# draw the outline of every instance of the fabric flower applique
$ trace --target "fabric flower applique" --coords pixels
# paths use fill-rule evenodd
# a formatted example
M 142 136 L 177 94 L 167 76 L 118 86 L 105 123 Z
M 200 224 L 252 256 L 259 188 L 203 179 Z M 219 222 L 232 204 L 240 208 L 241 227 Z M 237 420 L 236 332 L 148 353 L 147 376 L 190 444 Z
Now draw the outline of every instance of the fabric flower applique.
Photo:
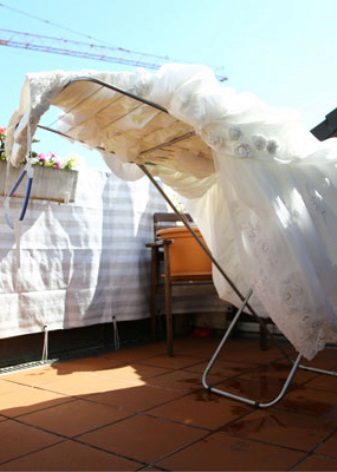
M 268 153 L 274 155 L 276 153 L 277 149 L 279 146 L 276 140 L 270 139 L 272 140 L 268 140 L 266 147 Z
M 242 135 L 242 132 L 239 127 L 233 127 L 235 126 L 228 128 L 228 132 L 230 140 L 235 141 L 239 140 Z
M 245 158 L 251 156 L 252 152 L 252 149 L 250 145 L 245 143 L 242 143 L 235 148 L 235 154 L 240 157 L 243 158 Z
M 260 151 L 264 150 L 267 144 L 267 141 L 265 137 L 261 135 L 253 135 L 252 138 L 253 143 L 256 149 Z

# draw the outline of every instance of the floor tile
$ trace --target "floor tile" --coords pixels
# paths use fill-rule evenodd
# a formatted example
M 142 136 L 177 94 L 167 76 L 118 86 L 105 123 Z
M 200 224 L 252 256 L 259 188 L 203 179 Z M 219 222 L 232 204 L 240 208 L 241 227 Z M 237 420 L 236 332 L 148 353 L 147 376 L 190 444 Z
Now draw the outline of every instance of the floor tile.
M 0 380 L 0 399 L 1 397 L 1 396 L 10 392 L 12 392 L 16 390 L 16 384 L 14 384 L 5 380 Z
M 105 470 L 317 470 L 337 470 L 337 438 L 332 433 L 337 430 L 337 401 L 336 378 L 300 370 L 296 375 L 290 390 L 282 400 L 270 409 L 257 410 L 238 402 L 210 393 L 201 386 L 201 376 L 220 339 L 187 337 L 175 339 L 175 357 L 167 357 L 165 342 L 147 344 L 103 354 L 0 375 L 0 470 Z M 273 348 L 260 352 L 258 340 L 232 337 L 209 375 L 209 383 L 238 394 L 270 400 L 280 389 L 287 372 L 279 352 Z M 313 362 L 325 369 L 337 364 L 336 351 L 325 350 Z M 294 351 L 289 344 L 284 344 L 288 353 Z
M 128 364 L 160 355 L 166 355 L 166 343 L 162 342 L 157 343 L 151 343 L 146 345 L 140 346 L 130 347 L 114 352 L 104 354 L 104 358 L 112 360 L 113 362 L 117 362 L 117 361 L 121 364 Z
M 143 360 L 140 363 L 148 365 L 160 367 L 170 369 L 179 369 L 194 365 L 194 364 L 198 363 L 198 359 L 194 357 L 188 356 L 178 356 L 170 357 L 165 354 L 164 355 L 156 356 Z
M 6 375 L 6 380 L 8 384 L 15 388 L 15 384 L 19 384 L 29 386 L 42 386 L 49 382 L 53 381 L 57 378 L 58 374 L 57 370 L 52 368 L 51 366 L 47 366 L 43 367 L 39 367 L 30 369 L 26 369 L 11 373 Z
M 181 370 L 177 370 L 158 376 L 147 379 L 147 385 L 160 387 L 171 390 L 181 390 L 186 392 L 198 390 L 202 388 L 201 376 L 198 374 L 186 371 Z
M 328 375 L 316 375 L 314 379 L 310 380 L 306 385 L 306 387 L 312 389 L 325 390 L 334 392 L 337 391 L 337 377 L 332 376 Z
M 214 471 L 232 471 L 236 470 L 241 471 L 247 470 L 252 471 L 274 471 L 279 470 L 283 471 L 288 470 L 294 465 L 303 457 L 303 453 L 283 448 L 225 436 L 220 434 L 214 434 L 199 441 L 195 444 L 159 461 L 155 464 L 170 470 Z
M 0 435 L 1 439 L 0 456 L 0 464 L 26 454 L 33 451 L 41 449 L 61 441 L 62 440 L 57 436 L 46 432 L 40 431 L 34 428 L 20 423 L 14 420 L 8 420 L 6 421 L 0 422 Z
M 258 340 L 240 339 L 233 339 L 226 342 L 219 355 L 219 360 L 232 361 L 253 364 L 266 364 L 271 361 L 279 359 L 282 355 L 279 349 L 275 348 L 274 346 L 270 346 L 267 350 L 262 350 L 260 349 Z
M 177 337 L 175 340 L 175 344 L 182 349 L 191 347 L 195 349 L 197 347 L 199 348 L 204 346 L 214 348 L 218 342 L 219 336 L 215 335 L 203 336 L 197 336 L 192 333 L 191 334 L 184 336 Z
M 6 382 L 3 381 L 3 388 L 0 380 L 0 394 L 5 387 L 13 388 L 11 382 L 32 386 L 44 386 L 53 383 L 66 383 L 71 378 L 76 379 L 76 384 L 89 383 L 87 379 L 105 379 L 112 380 L 118 377 L 123 378 L 130 382 L 134 381 L 133 377 L 139 379 L 144 379 L 153 375 L 157 375 L 167 372 L 167 369 L 158 367 L 142 365 L 137 363 L 133 365 L 122 365 L 120 361 L 115 361 L 101 357 L 90 357 L 62 363 L 56 363 L 50 366 L 31 369 L 9 374 L 5 377 Z
M 27 415 L 20 417 L 22 422 L 56 433 L 67 436 L 72 437 L 77 435 L 114 422 L 126 417 L 130 416 L 130 412 L 108 406 L 81 400 L 75 400 Z
M 325 420 L 334 421 L 337 428 L 337 392 L 323 391 L 306 388 L 304 388 L 287 393 L 280 403 L 276 405 L 276 409 L 284 409 L 302 413 L 312 415 L 319 421 Z
M 0 414 L 11 417 L 16 417 L 37 410 L 54 406 L 57 404 L 69 401 L 67 397 L 61 394 L 48 391 L 37 388 L 20 385 L 17 385 L 15 391 L 9 392 L 1 396 L 1 405 Z
M 108 357 L 102 356 L 97 358 L 95 357 L 80 359 L 73 361 L 68 361 L 65 366 L 67 368 L 62 368 L 64 365 L 55 366 L 57 369 L 59 375 L 66 374 L 70 372 L 86 372 L 96 375 L 94 376 L 113 375 L 117 376 L 122 375 L 126 378 L 129 374 L 129 369 L 132 369 L 133 372 L 137 372 L 138 376 L 144 378 L 165 372 L 167 370 L 161 368 L 142 365 L 135 361 L 122 362 L 122 360 L 114 359 L 112 355 Z M 113 353 L 114 355 L 119 353 Z
M 334 457 L 337 459 L 337 433 L 336 433 L 327 440 L 320 445 L 316 451 L 319 454 L 321 454 Z
M 45 388 L 49 390 L 67 395 L 77 396 L 100 393 L 122 390 L 134 386 L 140 386 L 145 384 L 145 381 L 138 378 L 137 379 L 133 378 L 128 382 L 124 380 L 111 378 L 108 376 L 104 376 L 101 378 L 97 377 L 93 374 L 78 374 L 74 373 L 73 375 L 57 379 L 56 381 L 47 384 Z
M 236 352 L 232 352 L 231 347 L 225 346 L 223 350 L 219 356 L 219 360 L 245 363 L 249 364 L 264 365 L 270 362 L 278 360 L 281 356 L 280 352 L 276 350 L 272 349 L 264 351 L 259 348 L 258 343 L 254 347 L 248 350 L 245 349 L 245 344 L 240 350 L 239 348 Z
M 251 400 L 265 403 L 274 399 L 278 395 L 284 383 L 276 379 L 263 379 L 265 378 L 247 379 L 243 373 L 243 375 L 217 384 L 216 388 L 235 395 L 250 399 Z
M 212 355 L 215 350 L 220 339 L 214 337 L 204 338 L 199 338 L 191 336 L 187 338 L 175 339 L 174 344 L 175 356 L 185 356 L 199 358 L 208 358 Z
M 0 470 L 9 470 L 16 471 L 21 470 L 26 471 L 31 470 L 38 471 L 96 471 L 100 470 L 115 471 L 119 471 L 124 470 L 129 471 L 139 469 L 140 464 L 134 461 L 130 460 L 71 441 L 65 441 L 61 443 L 31 454 L 16 460 L 0 465 Z
M 144 411 L 155 406 L 160 405 L 181 396 L 185 394 L 185 392 L 174 390 L 170 390 L 162 388 L 145 385 L 143 386 L 131 387 L 124 383 L 124 388 L 119 388 L 114 390 L 110 389 L 110 391 L 84 396 L 86 400 L 97 402 L 107 405 L 111 405 L 124 408 L 131 411 Z
M 86 357 L 70 360 L 63 362 L 54 363 L 52 366 L 58 373 L 58 375 L 68 374 L 71 372 L 89 372 L 93 373 L 98 371 L 102 371 L 116 366 L 121 365 L 121 361 L 112 357 L 106 357 L 103 355 L 94 356 Z
M 293 469 L 296 471 L 337 471 L 337 459 L 328 458 L 322 455 L 313 454 L 302 462 L 298 466 Z
M 165 470 L 158 467 L 152 466 L 147 466 L 149 467 L 145 467 L 139 470 L 150 471 L 161 471 Z
M 203 390 L 173 401 L 159 407 L 147 411 L 148 414 L 158 417 L 165 418 L 180 422 L 184 424 L 198 426 L 211 429 L 215 429 L 234 419 L 250 412 L 250 408 L 208 392 Z
M 117 380 L 121 380 L 131 385 L 142 385 L 148 382 L 148 379 L 171 371 L 172 370 L 159 367 L 148 365 L 136 363 L 130 363 L 132 364 L 115 367 L 98 372 L 94 373 L 95 378 L 103 380 L 103 379 L 113 382 Z
M 97 431 L 80 436 L 79 439 L 85 442 L 99 447 L 134 459 L 151 463 L 157 460 L 161 457 L 189 444 L 205 435 L 205 432 L 201 430 L 144 416 L 137 416 L 122 421 L 113 426 L 108 426 Z
M 303 361 L 303 364 L 311 367 L 315 367 L 323 369 L 332 369 L 337 370 L 337 349 L 335 348 L 333 349 L 323 349 L 325 350 L 319 352 L 312 361 Z
M 226 378 L 240 375 L 247 371 L 251 372 L 252 369 L 257 369 L 255 365 L 250 367 L 246 364 L 240 363 L 217 360 L 214 364 L 209 372 L 209 378 L 213 378 L 217 383 L 220 381 L 224 381 Z M 210 361 L 205 361 L 192 366 L 187 367 L 184 369 L 185 371 L 199 373 L 201 377 L 205 370 L 209 362 Z
M 41 369 L 30 369 L 27 371 L 23 371 L 13 374 L 5 379 L 10 383 L 15 383 L 21 385 L 31 386 L 44 389 L 48 389 L 49 385 L 55 383 L 60 382 L 60 384 L 68 382 L 76 382 L 79 384 L 84 383 L 89 383 L 89 379 L 94 379 L 92 372 L 83 370 L 76 371 L 65 369 L 66 368 L 59 369 L 53 368 L 49 366 L 49 367 Z
M 69 384 L 88 385 L 93 384 L 95 380 L 94 372 L 85 370 L 73 370 L 73 367 L 68 368 L 62 367 L 53 367 L 49 366 L 48 368 L 38 369 L 30 369 L 27 371 L 21 371 L 6 378 L 9 384 L 14 382 L 18 384 L 43 388 L 44 389 L 48 389 L 50 385 L 58 384 L 61 385 Z
M 275 379 L 284 382 L 287 378 L 289 374 L 292 364 L 291 364 L 285 360 L 281 360 L 275 362 L 269 363 L 257 369 L 251 370 L 247 370 L 240 376 L 243 378 L 255 380 L 266 381 L 270 380 L 272 383 Z M 317 374 L 304 370 L 298 369 L 292 381 L 292 385 L 294 386 L 305 383 L 309 381 L 317 376 Z
M 6 376 L 6 380 L 33 386 L 39 386 L 47 384 L 54 381 L 74 375 L 78 376 L 80 378 L 92 374 L 97 371 L 99 372 L 112 367 L 112 361 L 108 361 L 101 357 L 94 357 L 84 358 L 62 362 L 56 362 L 51 365 L 29 369 L 25 369 L 18 372 L 14 372 Z
M 322 421 L 318 422 L 313 416 L 290 412 L 280 411 L 270 409 L 254 411 L 243 418 L 223 427 L 223 431 L 232 434 L 241 438 L 248 438 L 255 439 L 274 444 L 306 451 L 310 450 L 326 437 L 334 430 L 336 426 L 333 421 Z

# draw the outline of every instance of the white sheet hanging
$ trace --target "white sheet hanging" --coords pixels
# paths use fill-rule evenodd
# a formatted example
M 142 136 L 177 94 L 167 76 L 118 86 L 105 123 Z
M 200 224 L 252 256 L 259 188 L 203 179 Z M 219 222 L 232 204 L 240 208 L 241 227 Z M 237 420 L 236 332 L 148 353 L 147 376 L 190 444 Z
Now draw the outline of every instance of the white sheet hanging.
M 148 317 L 149 263 L 150 254 L 145 245 L 152 237 L 152 212 L 165 210 L 165 204 L 144 178 L 135 183 L 126 182 L 104 172 L 92 171 L 80 171 L 78 181 L 76 203 L 67 205 L 35 200 L 30 202 L 22 229 L 20 249 L 21 263 L 20 269 L 16 270 L 16 252 L 14 246 L 14 236 L 5 223 L 2 215 L 0 226 L 1 231 L 0 250 L 0 338 L 4 338 L 42 331 L 45 324 L 49 330 L 64 329 L 111 322 L 113 315 L 119 321 Z M 10 204 L 14 212 L 20 208 L 21 200 L 13 199 Z
M 134 182 L 126 182 L 113 174 L 91 170 L 83 170 L 79 172 L 75 204 L 65 204 L 36 200 L 30 201 L 22 229 L 20 248 L 21 268 L 17 270 L 16 265 L 18 253 L 15 249 L 15 236 L 5 223 L 2 210 L 0 214 L 0 339 L 31 333 L 41 332 L 46 324 L 49 331 L 111 322 L 114 315 L 117 322 L 149 318 L 150 268 L 150 250 L 144 246 L 153 239 L 153 213 L 167 211 L 167 205 L 148 179 L 144 177 Z M 186 290 L 175 299 L 173 308 L 175 313 L 204 313 L 208 310 L 216 312 L 223 311 L 226 307 L 212 294 L 199 294 L 194 300 Z M 21 199 L 11 199 L 13 215 L 20 209 Z M 4 202 L 1 196 L 0 205 Z
M 110 160 L 118 159 L 122 162 L 150 162 L 149 169 L 186 198 L 187 206 L 203 233 L 214 255 L 242 292 L 253 286 L 254 292 L 252 303 L 261 316 L 270 316 L 282 332 L 303 355 L 310 359 L 328 342 L 337 342 L 337 239 L 337 147 L 335 138 L 321 144 L 299 123 L 293 113 L 286 110 L 275 110 L 263 104 L 250 94 L 238 94 L 220 84 L 208 68 L 200 66 L 166 65 L 153 75 L 140 71 L 129 73 L 50 73 L 27 75 L 19 110 L 14 114 L 9 127 L 8 152 L 14 165 L 20 161 L 25 152 L 27 126 L 23 126 L 14 131 L 16 124 L 28 113 L 31 129 L 35 128 L 41 116 L 51 103 L 66 111 L 59 128 L 66 134 L 91 146 L 101 146 L 111 153 Z M 133 100 L 118 93 L 85 81 L 63 88 L 70 80 L 83 75 L 95 77 L 154 102 L 168 110 L 169 114 L 144 104 L 135 104 Z M 221 297 L 236 304 L 237 299 L 220 275 L 215 271 L 215 283 Z M 129 170 L 123 168 L 125 178 Z

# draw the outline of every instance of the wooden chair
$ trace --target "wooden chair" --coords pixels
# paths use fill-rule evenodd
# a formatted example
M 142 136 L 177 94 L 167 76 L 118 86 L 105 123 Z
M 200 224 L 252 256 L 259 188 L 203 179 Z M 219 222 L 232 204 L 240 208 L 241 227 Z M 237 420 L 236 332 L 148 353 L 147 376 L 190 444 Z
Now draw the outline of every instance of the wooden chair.
M 166 322 L 166 329 L 167 351 L 169 356 L 174 356 L 173 345 L 174 332 L 172 310 L 172 294 L 174 286 L 189 285 L 203 285 L 207 284 L 213 287 L 214 293 L 215 291 L 212 279 L 212 271 L 211 262 L 198 244 L 185 227 L 179 224 L 180 220 L 176 214 L 172 213 L 155 213 L 153 218 L 154 228 L 154 242 L 145 245 L 151 249 L 151 284 L 150 307 L 152 334 L 153 338 L 156 338 L 157 326 L 157 297 L 159 294 L 164 295 L 164 307 Z M 193 222 L 192 217 L 188 214 L 185 215 L 189 222 Z

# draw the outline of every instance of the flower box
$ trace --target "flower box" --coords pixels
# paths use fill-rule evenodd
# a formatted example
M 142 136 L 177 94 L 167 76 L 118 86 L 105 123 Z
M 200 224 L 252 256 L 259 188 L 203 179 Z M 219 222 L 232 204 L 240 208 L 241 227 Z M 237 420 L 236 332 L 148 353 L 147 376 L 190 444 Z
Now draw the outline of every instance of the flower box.
M 33 199 L 53 201 L 61 203 L 75 202 L 78 171 L 72 170 L 55 169 L 48 167 L 44 167 L 36 165 L 34 168 L 34 176 L 30 198 Z M 11 165 L 7 171 L 7 163 L 4 161 L 0 161 L 0 195 L 7 195 L 19 177 L 22 172 L 23 168 L 14 168 Z M 13 196 L 16 197 L 24 197 L 27 183 L 27 176 L 23 180 Z M 8 171 L 7 179 L 6 183 L 6 175 Z

